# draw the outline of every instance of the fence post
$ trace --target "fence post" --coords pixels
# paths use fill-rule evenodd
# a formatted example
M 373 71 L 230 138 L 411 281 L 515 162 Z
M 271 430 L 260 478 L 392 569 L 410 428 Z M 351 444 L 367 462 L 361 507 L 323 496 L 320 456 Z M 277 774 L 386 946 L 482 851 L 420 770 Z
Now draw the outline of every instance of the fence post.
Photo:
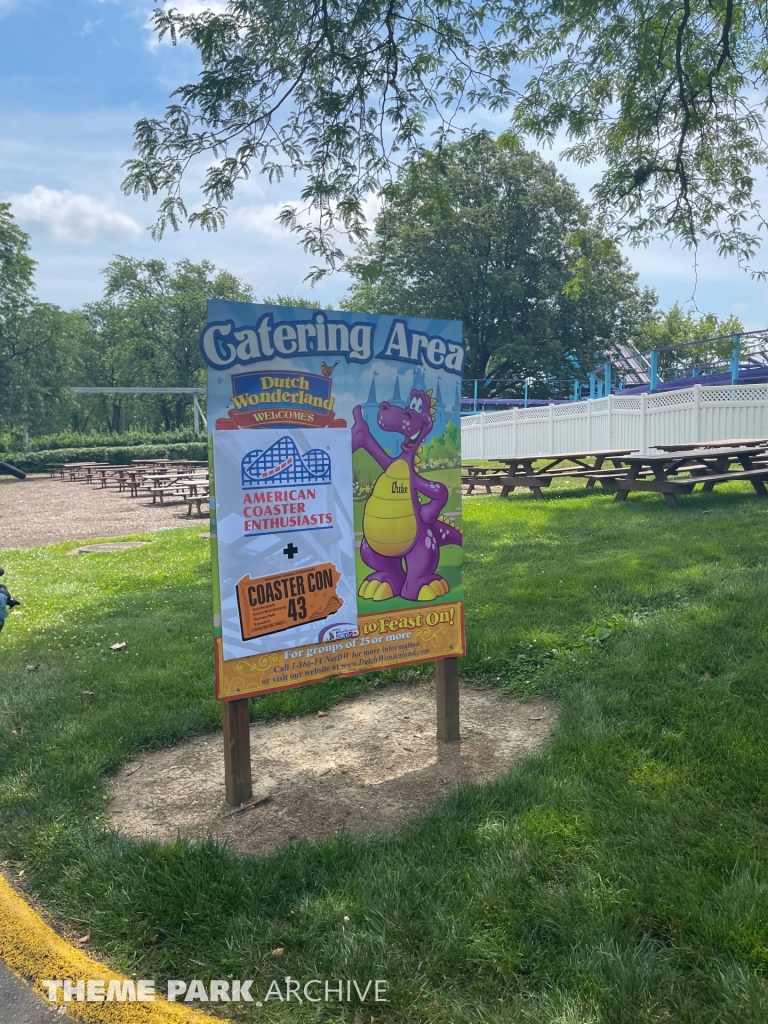
M 648 394 L 644 392 L 641 395 L 641 412 L 640 435 L 640 452 L 643 456 L 648 453 L 647 434 L 647 408 Z
M 548 440 L 549 454 L 555 454 L 554 441 L 554 403 L 550 402 L 549 406 L 548 421 Z
M 592 399 L 590 398 L 587 402 L 587 418 L 588 422 L 587 427 L 587 447 L 590 451 L 593 449 L 592 424 Z
M 485 429 L 485 412 L 480 412 L 481 443 L 482 459 L 486 459 L 488 457 L 486 452 Z
M 613 433 L 614 435 L 613 426 L 613 396 L 610 392 L 607 397 L 607 424 L 608 428 L 607 432 L 608 438 L 608 442 L 607 447 L 612 450 L 613 446 Z
M 511 456 L 516 456 L 519 454 L 518 431 L 518 421 L 519 407 L 515 406 L 512 411 L 513 413 L 513 428 L 512 445 L 513 449 L 510 453 Z
M 694 391 L 694 415 L 695 419 L 694 428 L 695 434 L 694 439 L 697 443 L 701 441 L 701 384 L 696 384 L 693 389 Z

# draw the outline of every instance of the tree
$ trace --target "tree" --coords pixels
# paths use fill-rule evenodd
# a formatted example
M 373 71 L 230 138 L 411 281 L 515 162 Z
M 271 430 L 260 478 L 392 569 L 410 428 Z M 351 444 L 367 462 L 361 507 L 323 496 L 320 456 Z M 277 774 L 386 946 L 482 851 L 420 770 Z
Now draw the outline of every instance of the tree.
M 639 352 L 657 348 L 662 350 L 659 356 L 659 368 L 689 368 L 730 358 L 733 346 L 732 336 L 743 333 L 743 326 L 739 318 L 733 314 L 721 321 L 714 313 L 695 315 L 692 311 L 685 312 L 677 302 L 666 312 L 658 311 L 641 325 L 635 336 L 635 347 Z M 686 348 L 669 350 L 671 346 L 687 345 Z M 707 343 L 700 345 L 693 345 L 689 343 L 701 340 Z
M 33 280 L 35 261 L 29 256 L 30 236 L 15 224 L 9 203 L 0 203 L 0 330 L 5 318 L 25 308 L 31 300 L 33 293 Z
M 423 153 L 405 164 L 396 183 L 386 190 L 384 204 L 375 224 L 375 235 L 347 265 L 356 282 L 344 306 L 372 312 L 463 320 L 468 357 L 465 375 L 470 378 L 505 377 L 571 378 L 585 375 L 605 352 L 622 343 L 629 343 L 638 324 L 649 317 L 656 297 L 639 289 L 633 273 L 613 242 L 589 216 L 574 187 L 536 153 L 527 152 L 515 137 L 479 135 Z
M 253 301 L 252 289 L 227 271 L 219 270 L 207 260 L 196 263 L 183 259 L 170 268 L 163 260 L 143 260 L 117 255 L 106 267 L 103 299 L 85 306 L 84 313 L 88 322 L 87 350 L 88 384 L 95 386 L 144 386 L 199 387 L 205 385 L 205 372 L 198 342 L 199 334 L 206 321 L 206 303 L 208 299 L 226 299 L 234 301 Z M 140 418 L 152 417 L 152 410 L 159 410 L 159 419 L 149 424 L 153 428 L 176 429 L 182 425 L 193 401 L 190 395 L 161 396 L 159 403 L 135 398 L 130 404 Z M 125 430 L 127 402 L 115 399 L 103 425 L 110 431 Z
M 692 246 L 705 237 L 743 262 L 753 259 L 765 223 L 755 196 L 755 171 L 768 165 L 768 145 L 762 137 L 768 43 L 768 2 L 758 0 L 484 0 L 229 0 L 224 11 L 185 14 L 174 8 L 154 12 L 157 34 L 189 41 L 198 51 L 202 66 L 198 80 L 178 87 L 164 118 L 139 120 L 135 130 L 136 157 L 128 162 L 124 190 L 162 198 L 156 228 L 159 233 L 187 218 L 213 231 L 221 225 L 238 182 L 257 168 L 274 180 L 289 170 L 304 175 L 303 209 L 285 208 L 283 222 L 301 232 L 305 247 L 327 261 L 313 272 L 318 277 L 344 258 L 332 229 L 340 225 L 355 241 L 364 237 L 363 200 L 387 180 L 399 153 L 414 154 L 435 126 L 444 139 L 473 108 L 498 112 L 512 107 L 517 127 L 551 142 L 562 129 L 569 140 L 568 154 L 580 164 L 603 160 L 605 168 L 594 194 L 603 215 L 638 243 L 654 235 L 676 235 Z M 206 162 L 202 208 L 189 212 L 181 193 L 184 174 L 198 156 Z M 528 67 L 533 74 L 522 90 L 517 90 L 515 74 Z
M 34 291 L 34 261 L 29 254 L 30 238 L 15 222 L 9 204 L 0 202 L 0 429 L 14 434 L 17 440 L 24 441 L 41 426 L 65 415 L 66 400 L 60 385 L 71 381 L 74 352 L 70 342 L 78 327 L 78 316 L 64 312 L 54 305 L 37 301 Z

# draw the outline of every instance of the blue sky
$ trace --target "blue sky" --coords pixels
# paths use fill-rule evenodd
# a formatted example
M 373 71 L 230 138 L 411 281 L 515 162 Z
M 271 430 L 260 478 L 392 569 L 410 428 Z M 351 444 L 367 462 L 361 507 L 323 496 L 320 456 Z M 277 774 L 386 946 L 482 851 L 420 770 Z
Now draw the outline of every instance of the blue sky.
M 298 198 L 299 182 L 289 179 L 276 186 L 256 176 L 239 191 L 226 228 L 217 234 L 186 228 L 155 243 L 145 229 L 154 216 L 152 206 L 120 194 L 121 165 L 131 154 L 133 124 L 140 117 L 161 114 L 174 87 L 194 76 L 195 60 L 190 48 L 156 44 L 147 24 L 153 3 L 140 0 L 0 0 L 0 200 L 11 201 L 20 224 L 32 235 L 39 297 L 70 308 L 99 296 L 102 284 L 100 271 L 114 253 L 143 257 L 209 259 L 251 283 L 258 297 L 280 293 L 315 295 L 318 303 L 333 304 L 348 288 L 346 277 L 338 274 L 313 290 L 302 281 L 312 262 L 290 234 L 274 222 L 282 203 Z M 700 311 L 740 315 L 748 330 L 768 325 L 768 285 L 753 282 L 733 264 L 704 249 L 699 253 L 696 301 Z M 653 243 L 650 247 L 626 253 L 646 284 L 656 289 L 663 306 L 689 302 L 696 280 L 691 253 L 667 243 Z M 560 169 L 587 195 L 596 173 L 559 162 Z M 190 10 L 215 5 L 198 0 L 175 0 L 174 6 Z M 497 131 L 506 126 L 503 116 L 483 122 Z M 190 181 L 188 198 L 194 199 L 194 184 Z M 768 266 L 768 249 L 759 262 Z

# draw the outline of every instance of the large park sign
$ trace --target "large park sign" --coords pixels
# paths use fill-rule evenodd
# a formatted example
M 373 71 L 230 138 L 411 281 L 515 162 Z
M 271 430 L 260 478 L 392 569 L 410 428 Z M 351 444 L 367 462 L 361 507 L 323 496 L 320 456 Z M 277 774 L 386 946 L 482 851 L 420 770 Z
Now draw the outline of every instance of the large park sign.
M 461 524 L 460 399 L 464 357 L 460 323 L 212 301 L 200 346 L 208 367 L 208 431 L 213 470 L 211 512 L 214 559 L 214 620 L 217 698 L 229 701 L 340 676 L 464 654 Z

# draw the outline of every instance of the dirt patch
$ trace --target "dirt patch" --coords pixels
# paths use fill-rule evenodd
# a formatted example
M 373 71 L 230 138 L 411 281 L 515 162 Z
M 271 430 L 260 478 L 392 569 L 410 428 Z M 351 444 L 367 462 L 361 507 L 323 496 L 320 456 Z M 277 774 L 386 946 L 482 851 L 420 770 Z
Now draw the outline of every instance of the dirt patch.
M 109 813 L 115 828 L 134 838 L 168 842 L 180 835 L 196 838 L 211 836 L 228 843 L 237 853 L 266 853 L 286 842 L 298 839 L 319 840 L 345 830 L 363 834 L 394 829 L 410 818 L 423 813 L 462 782 L 489 780 L 547 741 L 557 716 L 553 704 L 540 698 L 524 704 L 504 696 L 496 690 L 461 687 L 462 743 L 438 745 L 435 739 L 435 695 L 432 683 L 411 687 L 389 687 L 336 706 L 326 714 L 250 726 L 254 797 L 270 799 L 234 816 L 225 801 L 221 733 L 200 737 L 169 750 L 152 752 L 125 766 L 112 780 Z
M 0 549 L 22 549 L 61 541 L 116 537 L 187 525 L 207 525 L 207 518 L 188 517 L 186 504 L 178 503 L 163 506 L 154 503 L 148 497 L 131 498 L 128 493 L 79 482 L 62 481 L 44 476 L 30 476 L 23 481 L 0 475 Z

